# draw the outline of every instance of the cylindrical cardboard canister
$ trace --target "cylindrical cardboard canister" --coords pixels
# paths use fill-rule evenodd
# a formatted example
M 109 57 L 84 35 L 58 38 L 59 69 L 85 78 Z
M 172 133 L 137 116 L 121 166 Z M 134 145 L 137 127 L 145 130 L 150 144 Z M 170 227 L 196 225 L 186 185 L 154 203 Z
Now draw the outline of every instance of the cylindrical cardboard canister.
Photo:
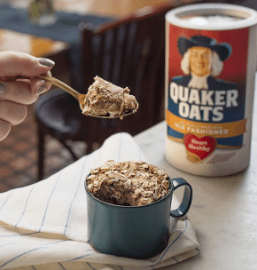
M 236 5 L 214 4 L 195 4 L 173 9 L 166 14 L 166 79 L 165 112 L 167 125 L 166 132 L 166 158 L 169 163 L 180 170 L 197 175 L 208 176 L 223 176 L 233 174 L 243 170 L 248 167 L 250 160 L 251 136 L 253 97 L 257 55 L 256 51 L 257 39 L 257 11 Z

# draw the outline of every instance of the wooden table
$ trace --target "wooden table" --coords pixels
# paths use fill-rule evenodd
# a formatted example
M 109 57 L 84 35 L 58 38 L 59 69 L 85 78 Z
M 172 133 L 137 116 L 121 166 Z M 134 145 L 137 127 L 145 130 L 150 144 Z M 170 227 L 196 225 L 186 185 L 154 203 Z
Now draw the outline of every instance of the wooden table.
M 138 1 L 132 0 L 96 0 L 53 0 L 55 9 L 61 11 L 67 11 L 80 13 L 85 14 L 96 14 L 106 16 L 116 16 L 118 17 L 126 15 L 131 12 L 137 9 L 145 6 L 150 5 L 158 4 L 166 2 L 170 2 L 170 0 L 142 0 Z M 17 7 L 21 7 L 26 8 L 31 0 L 20 0 L 18 1 L 13 1 L 13 5 Z
M 51 54 L 55 54 L 67 48 L 68 45 L 63 42 L 55 41 L 45 38 L 38 37 L 13 31 L 2 29 L 0 29 L 0 51 L 5 51 L 9 50 L 25 52 L 33 55 L 37 57 L 41 57 L 42 56 Z
M 181 177 L 186 179 L 193 187 L 193 202 L 190 210 L 188 216 L 195 229 L 200 246 L 200 253 L 196 256 L 192 258 L 165 269 L 180 270 L 221 270 L 226 269 L 241 270 L 245 269 L 250 270 L 257 270 L 257 176 L 257 120 L 256 116 L 257 112 L 257 93 L 255 88 L 255 99 L 252 135 L 251 158 L 250 166 L 246 170 L 234 175 L 223 177 L 201 177 L 188 174 L 184 172 L 180 171 L 169 165 L 164 156 L 165 148 L 165 139 L 166 123 L 163 122 L 151 128 L 136 136 L 135 139 L 145 156 L 148 162 L 159 167 L 167 172 L 170 177 Z

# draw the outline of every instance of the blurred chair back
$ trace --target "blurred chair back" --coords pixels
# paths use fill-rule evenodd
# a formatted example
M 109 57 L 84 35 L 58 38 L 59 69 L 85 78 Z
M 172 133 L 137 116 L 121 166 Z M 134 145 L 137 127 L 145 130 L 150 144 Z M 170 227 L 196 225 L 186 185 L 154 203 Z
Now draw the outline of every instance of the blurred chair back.
M 85 134 L 87 143 L 92 144 L 94 140 L 100 144 L 109 136 L 114 133 L 122 131 L 135 135 L 163 120 L 164 110 L 164 101 L 165 39 L 165 13 L 172 8 L 170 4 L 155 6 L 149 6 L 140 9 L 126 17 L 98 28 L 94 29 L 90 23 L 83 22 L 79 26 L 82 36 L 82 75 L 86 92 L 89 85 L 93 83 L 93 78 L 97 75 L 119 86 L 124 87 L 128 86 L 133 94 L 137 99 L 139 103 L 139 109 L 137 113 L 122 120 L 118 119 L 101 119 L 85 117 L 81 121 L 81 128 L 77 134 L 84 134 L 83 129 L 91 130 L 92 134 Z

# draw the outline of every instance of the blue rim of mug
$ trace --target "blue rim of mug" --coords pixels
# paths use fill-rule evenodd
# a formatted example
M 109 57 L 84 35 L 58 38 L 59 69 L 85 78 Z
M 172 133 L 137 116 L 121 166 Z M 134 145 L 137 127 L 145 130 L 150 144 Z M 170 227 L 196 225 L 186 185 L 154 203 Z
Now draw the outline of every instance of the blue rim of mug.
M 105 202 L 99 199 L 92 194 L 87 188 L 87 185 L 86 180 L 85 178 L 84 185 L 85 189 L 88 195 L 95 200 L 105 205 L 108 205 L 114 207 L 126 208 L 131 209 L 136 208 L 136 209 L 144 207 L 150 207 L 150 206 L 158 203 L 166 199 L 167 199 L 174 190 L 174 186 L 170 177 L 168 177 L 168 179 L 170 183 L 170 189 L 168 193 L 165 197 L 162 198 L 157 201 L 152 202 L 148 204 L 140 206 L 128 206 L 112 204 L 107 202 Z M 86 178 L 90 176 L 91 174 L 90 172 L 86 177 Z

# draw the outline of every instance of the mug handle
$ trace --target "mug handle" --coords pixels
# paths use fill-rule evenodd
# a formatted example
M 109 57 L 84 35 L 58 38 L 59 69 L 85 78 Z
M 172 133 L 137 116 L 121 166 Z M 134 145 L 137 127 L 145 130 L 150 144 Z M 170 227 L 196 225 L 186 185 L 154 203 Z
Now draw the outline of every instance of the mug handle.
M 173 210 L 170 211 L 170 215 L 175 218 L 182 217 L 187 214 L 188 211 L 191 206 L 192 201 L 192 197 L 193 193 L 192 187 L 187 181 L 182 178 L 175 178 L 171 180 L 173 184 L 174 188 L 173 192 L 174 191 L 178 188 L 182 186 L 186 186 L 185 187 L 184 193 L 182 201 L 180 205 L 177 209 Z

